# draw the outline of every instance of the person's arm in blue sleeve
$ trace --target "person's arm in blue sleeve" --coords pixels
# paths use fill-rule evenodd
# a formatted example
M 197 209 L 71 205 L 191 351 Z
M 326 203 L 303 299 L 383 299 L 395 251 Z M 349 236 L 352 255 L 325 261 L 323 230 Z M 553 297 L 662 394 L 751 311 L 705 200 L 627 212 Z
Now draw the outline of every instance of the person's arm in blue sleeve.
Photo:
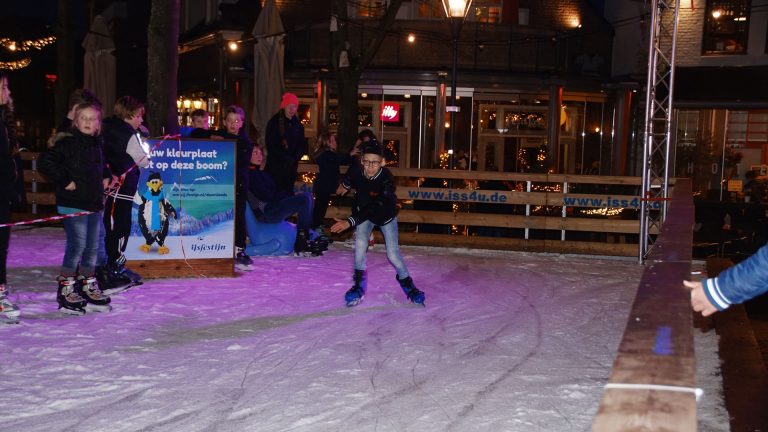
M 705 317 L 717 311 L 721 311 L 734 304 L 738 304 L 762 294 L 768 291 L 768 244 L 766 244 L 753 255 L 746 260 L 720 273 L 717 277 L 705 279 L 701 282 L 693 282 L 685 281 L 685 286 L 691 288 L 692 305 L 694 310 L 702 312 Z

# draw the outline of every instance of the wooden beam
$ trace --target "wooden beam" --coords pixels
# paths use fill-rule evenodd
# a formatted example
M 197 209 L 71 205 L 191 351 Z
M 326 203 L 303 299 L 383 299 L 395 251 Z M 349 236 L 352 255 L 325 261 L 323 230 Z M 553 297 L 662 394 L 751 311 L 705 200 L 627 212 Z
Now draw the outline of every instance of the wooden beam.
M 692 318 L 689 291 L 683 287 L 682 281 L 690 278 L 692 233 L 694 218 L 690 180 L 686 179 L 675 187 L 665 223 L 653 251 L 653 256 L 643 273 L 606 389 L 593 425 L 593 431 L 677 431 L 684 432 L 696 430 L 695 365 Z

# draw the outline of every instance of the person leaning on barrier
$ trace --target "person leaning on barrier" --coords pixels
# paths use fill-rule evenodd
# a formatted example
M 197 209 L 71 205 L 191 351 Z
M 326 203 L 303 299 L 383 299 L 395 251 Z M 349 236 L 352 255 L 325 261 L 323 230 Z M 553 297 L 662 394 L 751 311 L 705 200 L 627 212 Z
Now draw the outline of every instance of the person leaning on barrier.
M 709 316 L 716 312 L 724 310 L 733 304 L 738 304 L 768 292 L 768 243 L 759 249 L 756 253 L 744 261 L 721 272 L 717 277 L 705 279 L 699 282 L 683 281 L 685 287 L 690 288 L 692 308 L 697 312 L 701 312 L 703 316 Z

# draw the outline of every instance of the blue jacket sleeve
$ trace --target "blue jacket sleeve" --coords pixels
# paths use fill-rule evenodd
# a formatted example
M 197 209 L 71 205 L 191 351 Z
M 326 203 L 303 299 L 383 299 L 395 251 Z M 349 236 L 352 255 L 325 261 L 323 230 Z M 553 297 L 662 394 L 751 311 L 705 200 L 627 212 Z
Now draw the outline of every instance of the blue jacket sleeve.
M 757 296 L 768 291 L 768 244 L 766 244 L 747 260 L 727 269 L 714 278 L 707 279 L 702 282 L 704 291 L 710 302 L 719 310 L 723 310 L 733 304 L 738 304 Z

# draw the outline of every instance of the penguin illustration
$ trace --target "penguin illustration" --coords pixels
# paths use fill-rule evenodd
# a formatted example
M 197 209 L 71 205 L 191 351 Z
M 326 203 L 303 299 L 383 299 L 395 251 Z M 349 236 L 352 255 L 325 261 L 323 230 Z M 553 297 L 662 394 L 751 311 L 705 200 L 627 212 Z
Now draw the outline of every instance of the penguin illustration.
M 151 250 L 151 245 L 155 242 L 159 245 L 157 252 L 161 255 L 169 253 L 169 248 L 163 244 L 168 233 L 169 223 L 168 215 L 177 218 L 176 210 L 166 198 L 162 189 L 163 183 L 160 173 L 156 172 L 152 172 L 149 176 L 146 184 L 147 188 L 143 193 L 135 195 L 134 201 L 139 205 L 138 213 L 140 229 L 147 243 L 140 246 L 140 250 L 147 253 Z

